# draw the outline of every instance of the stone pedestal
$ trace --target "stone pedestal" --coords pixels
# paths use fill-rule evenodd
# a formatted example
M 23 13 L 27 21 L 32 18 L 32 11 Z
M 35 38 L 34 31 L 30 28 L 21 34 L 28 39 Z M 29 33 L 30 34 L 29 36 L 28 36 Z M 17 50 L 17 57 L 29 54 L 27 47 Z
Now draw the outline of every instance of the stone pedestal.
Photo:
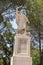
M 32 58 L 30 56 L 30 36 L 28 36 L 25 34 L 20 35 L 22 34 L 16 34 L 15 39 L 15 43 L 13 53 L 13 55 L 11 59 L 11 65 L 32 65 Z
M 25 34 L 20 35 L 22 34 L 16 34 L 15 39 L 15 43 L 14 48 L 13 55 L 24 54 L 30 56 L 30 37 Z
M 15 55 L 17 56 L 13 56 L 13 61 L 12 65 L 32 65 L 32 58 L 28 56 L 27 56 Z

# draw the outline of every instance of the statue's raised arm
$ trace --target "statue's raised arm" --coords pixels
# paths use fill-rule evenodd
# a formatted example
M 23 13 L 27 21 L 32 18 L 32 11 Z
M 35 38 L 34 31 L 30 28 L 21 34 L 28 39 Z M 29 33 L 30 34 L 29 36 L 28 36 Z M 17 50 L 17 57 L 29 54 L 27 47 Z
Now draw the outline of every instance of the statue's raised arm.
M 18 14 L 19 11 L 17 10 L 23 6 L 19 6 L 21 7 L 17 7 L 16 10 L 16 21 L 17 25 L 19 21 L 19 12 Z
M 18 24 L 19 19 L 18 8 L 17 6 L 16 11 L 16 23 Z

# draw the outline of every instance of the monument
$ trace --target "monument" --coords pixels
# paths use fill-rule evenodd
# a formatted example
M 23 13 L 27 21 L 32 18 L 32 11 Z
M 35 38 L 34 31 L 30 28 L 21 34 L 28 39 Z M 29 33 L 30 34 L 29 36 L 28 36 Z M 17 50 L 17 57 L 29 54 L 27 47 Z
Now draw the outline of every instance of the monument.
M 18 26 L 18 29 L 16 31 L 15 42 L 13 50 L 13 56 L 11 58 L 11 65 L 32 65 L 32 57 L 30 57 L 30 36 L 29 37 L 26 33 L 26 23 L 28 22 L 28 18 L 24 15 L 22 9 L 19 14 L 18 12 L 18 6 L 16 9 L 16 22 Z M 28 34 L 30 35 L 30 33 Z

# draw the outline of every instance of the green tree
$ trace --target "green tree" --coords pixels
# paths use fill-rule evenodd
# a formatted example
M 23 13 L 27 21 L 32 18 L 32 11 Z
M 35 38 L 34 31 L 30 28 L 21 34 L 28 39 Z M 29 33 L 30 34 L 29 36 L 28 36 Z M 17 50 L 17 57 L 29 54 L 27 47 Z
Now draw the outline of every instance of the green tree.
M 9 30 L 12 30 L 11 23 L 8 21 L 7 21 L 3 23 L 3 27 L 4 26 L 2 30 L 1 28 L 0 33 L 0 52 L 1 50 L 0 55 L 0 63 L 1 61 L 0 65 L 3 65 L 1 64 L 5 65 L 9 65 L 10 61 L 10 57 L 12 56 L 13 50 L 12 52 L 13 48 L 13 46 L 14 34 Z M 6 30 L 3 29 L 5 29 L 6 27 Z
M 11 2 L 15 5 L 20 5 L 18 6 L 23 5 L 24 6 L 26 2 L 26 0 L 11 0 Z
M 33 47 L 31 51 L 32 61 L 33 59 L 33 65 L 39 65 L 40 63 L 40 57 L 39 50 Z
M 29 1 L 28 0 L 26 5 L 27 5 L 27 16 L 28 16 L 30 23 L 30 27 L 31 27 L 31 33 L 34 36 L 35 40 L 38 40 L 39 43 L 39 51 L 40 51 L 40 65 L 41 65 L 41 39 L 43 39 L 43 36 L 42 35 L 41 32 L 43 32 L 43 23 L 42 22 L 43 22 L 43 13 L 42 12 L 43 11 L 43 1 L 42 0 L 29 0 Z M 37 34 L 37 37 L 35 37 L 35 34 Z M 41 24 L 42 23 L 42 24 Z M 33 32 L 34 32 L 34 33 Z M 42 36 L 42 37 L 41 37 Z
M 2 15 L 2 13 L 8 9 L 9 9 L 10 6 L 11 8 L 11 2 L 10 4 L 8 0 L 1 0 L 0 3 L 1 4 L 0 7 L 0 65 L 10 65 L 10 58 L 13 52 L 12 53 L 13 48 L 13 44 L 14 34 L 11 32 L 14 30 L 12 27 L 11 23 L 9 22 L 11 21 L 4 21 L 4 19 Z M 7 7 L 7 5 L 8 5 L 8 6 Z M 12 31 L 11 31 L 11 30 L 12 30 Z

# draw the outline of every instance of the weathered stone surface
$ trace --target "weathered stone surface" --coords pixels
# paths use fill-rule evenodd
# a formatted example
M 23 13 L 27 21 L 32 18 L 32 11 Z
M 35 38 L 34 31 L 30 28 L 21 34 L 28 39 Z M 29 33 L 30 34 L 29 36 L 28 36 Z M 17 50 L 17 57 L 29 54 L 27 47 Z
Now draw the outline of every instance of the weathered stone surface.
M 17 29 L 18 32 L 22 30 L 25 30 L 25 34 L 26 32 L 26 23 L 28 22 L 28 18 L 24 15 L 22 9 L 19 14 L 18 12 L 18 6 L 16 9 L 16 22 L 18 26 L 18 31 Z
M 28 56 L 24 56 L 16 55 L 14 56 L 13 57 L 13 65 L 32 65 L 32 58 Z
M 24 53 L 30 56 L 30 37 L 24 34 L 25 35 L 17 34 L 15 37 L 15 41 L 14 50 L 14 54 L 12 55 L 22 54 L 20 53 L 24 54 Z
M 18 26 L 18 30 L 15 32 L 17 32 L 15 38 L 15 42 L 13 50 L 13 56 L 11 58 L 11 65 L 32 65 L 32 58 L 30 56 L 30 32 L 28 37 L 26 34 L 26 22 L 28 21 L 27 17 L 22 13 L 24 12 L 20 12 L 20 14 L 18 14 L 18 7 L 16 10 L 16 21 Z M 22 33 L 21 34 L 21 32 L 22 32 Z

